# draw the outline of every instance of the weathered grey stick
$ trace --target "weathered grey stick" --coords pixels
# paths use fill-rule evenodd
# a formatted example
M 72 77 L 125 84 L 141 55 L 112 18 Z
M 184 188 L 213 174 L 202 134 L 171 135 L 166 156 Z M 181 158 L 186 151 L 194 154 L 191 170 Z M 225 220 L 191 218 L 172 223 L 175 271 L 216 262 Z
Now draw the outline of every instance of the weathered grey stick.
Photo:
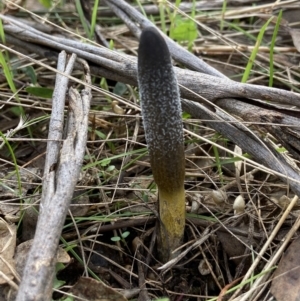
M 40 213 L 34 240 L 26 264 L 16 300 L 23 301 L 51 300 L 54 270 L 55 270 L 56 254 L 63 225 L 80 171 L 85 150 L 86 145 L 88 122 L 88 118 L 91 96 L 90 88 L 85 88 L 80 96 L 78 92 L 72 88 L 69 89 L 69 119 L 67 127 L 67 136 L 62 145 L 54 140 L 62 139 L 63 127 L 65 97 L 67 90 L 68 79 L 65 75 L 57 74 L 56 83 L 53 98 L 53 107 L 48 136 L 50 141 L 47 146 L 47 153 L 44 173 L 42 201 L 40 207 Z M 71 74 L 75 61 L 77 55 L 72 55 L 68 63 L 66 63 L 66 53 L 62 52 L 59 56 L 58 61 L 58 70 L 65 73 L 67 76 Z M 91 82 L 88 65 L 83 63 L 86 78 L 84 78 L 90 86 Z
M 182 1 L 179 5 L 179 10 L 185 12 L 190 12 L 194 9 L 199 11 L 205 11 L 215 9 L 222 9 L 223 0 L 211 1 L 212 0 L 208 0 L 204 1 L 199 1 L 201 2 L 196 1 L 195 3 Z M 159 13 L 159 6 L 155 4 L 143 4 L 143 11 L 148 15 L 158 15 Z M 101 11 L 101 16 L 112 16 L 114 13 L 110 10 L 112 9 L 107 9 L 103 8 Z M 139 7 L 138 6 L 134 6 L 134 8 L 140 12 L 141 11 Z M 243 3 L 244 5 L 247 1 L 253 3 L 253 1 L 251 0 L 244 0 Z M 239 3 L 234 2 L 233 4 L 234 6 L 239 5 Z M 228 9 L 228 5 L 232 1 L 228 1 L 227 6 Z
M 71 53 L 75 53 L 82 58 L 96 64 L 97 68 L 92 68 L 92 71 L 96 69 L 98 75 L 125 83 L 137 85 L 137 62 L 135 57 L 122 54 L 115 52 L 103 47 L 98 47 L 73 40 L 57 37 L 43 33 L 11 17 L 0 15 L 0 18 L 9 23 L 4 25 L 5 32 L 7 33 L 7 40 L 24 48 L 30 47 L 30 43 L 42 45 L 59 50 L 64 50 Z M 196 101 L 201 101 L 201 96 L 212 102 L 218 99 L 229 98 L 241 98 L 241 101 L 246 101 L 245 98 L 251 98 L 271 101 L 276 103 L 292 105 L 300 107 L 300 94 L 280 89 L 266 87 L 257 85 L 245 84 L 233 81 L 225 77 L 221 78 L 193 71 L 175 67 L 176 76 L 181 87 L 181 93 L 182 97 Z M 51 56 L 51 51 L 45 52 L 43 57 Z M 21 40 L 27 41 L 21 46 Z M 195 59 L 200 60 L 196 56 Z
M 246 122 L 256 125 L 257 128 L 264 129 L 264 131 L 272 134 L 293 156 L 296 160 L 300 160 L 300 124 L 299 120 L 300 114 L 299 112 L 287 111 L 287 112 L 283 109 L 276 110 L 262 107 L 258 110 L 257 106 L 233 99 L 228 99 L 220 101 L 216 101 L 216 105 L 232 115 L 241 117 Z
M 120 17 L 127 26 L 129 26 L 130 30 L 135 34 L 138 39 L 141 33 L 141 29 L 156 26 L 138 11 L 134 7 L 122 0 L 105 0 L 106 4 L 114 11 L 116 15 Z M 195 70 L 217 77 L 226 78 L 226 76 L 200 59 L 194 55 L 165 35 L 161 32 L 165 39 L 172 57 L 177 61 L 189 68 Z
M 200 104 L 187 100 L 182 99 L 182 106 L 184 110 L 191 113 L 193 117 L 206 120 L 206 124 L 236 144 L 242 147 L 244 151 L 250 154 L 258 161 L 262 164 L 275 171 L 277 175 L 285 182 L 289 184 L 295 194 L 300 195 L 300 175 L 285 161 L 281 155 L 271 148 L 269 148 L 258 139 L 255 138 L 252 133 L 245 128 L 245 130 L 239 128 L 234 125 L 236 120 L 228 115 L 227 117 L 228 121 L 232 121 L 234 123 L 228 123 L 219 117 L 204 106 Z

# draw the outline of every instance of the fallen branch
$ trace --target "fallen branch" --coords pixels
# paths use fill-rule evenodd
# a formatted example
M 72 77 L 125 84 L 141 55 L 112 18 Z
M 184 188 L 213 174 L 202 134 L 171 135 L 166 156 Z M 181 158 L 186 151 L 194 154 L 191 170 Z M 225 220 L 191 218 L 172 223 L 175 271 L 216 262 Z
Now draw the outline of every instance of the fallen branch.
M 268 172 L 272 173 L 272 169 L 277 176 L 281 178 L 281 180 L 289 184 L 293 191 L 299 196 L 300 194 L 300 174 L 292 168 L 285 160 L 282 155 L 264 143 L 257 137 L 245 126 L 239 123 L 237 124 L 235 119 L 229 115 L 226 115 L 226 120 L 225 120 L 202 105 L 188 100 L 182 100 L 182 106 L 184 110 L 191 113 L 194 117 L 206 120 L 206 124 L 236 144 L 242 147 L 244 151 L 252 155 L 259 162 L 270 169 Z
M 277 110 L 260 107 L 259 111 L 257 110 L 257 106 L 247 103 L 238 101 L 233 99 L 228 99 L 225 101 L 217 101 L 215 104 L 230 114 L 241 117 L 245 121 L 255 125 L 258 128 L 263 129 L 271 134 L 292 154 L 295 159 L 300 160 L 300 145 L 299 134 L 300 130 L 299 121 L 299 112 L 293 111 L 292 110 L 278 109 Z
M 4 29 L 6 33 L 7 42 L 20 47 L 19 49 L 30 49 L 44 57 L 51 59 L 54 53 L 48 49 L 64 50 L 70 53 L 75 53 L 80 57 L 95 65 L 90 67 L 92 72 L 99 76 L 137 86 L 137 59 L 134 57 L 116 52 L 103 47 L 98 47 L 77 41 L 59 37 L 41 32 L 11 17 L 0 15 L 0 17 L 5 22 Z M 267 105 L 275 109 L 277 107 L 252 99 L 258 99 L 281 104 L 286 104 L 300 107 L 300 94 L 280 89 L 236 82 L 224 77 L 219 77 L 175 67 L 176 76 L 180 85 L 181 97 L 200 102 L 204 102 L 203 98 L 214 103 L 217 99 L 232 98 L 240 98 L 241 101 L 247 102 L 247 98 L 251 98 L 253 102 L 258 105 Z M 180 57 L 185 56 L 185 52 L 184 48 L 180 47 L 178 51 L 180 52 Z M 193 62 L 197 60 L 204 63 L 202 60 L 193 55 Z M 47 46 L 47 48 L 40 47 L 36 48 L 37 45 Z
M 65 219 L 74 190 L 76 184 L 79 176 L 86 145 L 88 122 L 88 116 L 91 98 L 91 91 L 88 87 L 83 90 L 81 95 L 73 88 L 69 88 L 69 114 L 66 138 L 61 146 L 63 128 L 65 97 L 67 92 L 68 82 L 68 77 L 72 72 L 76 57 L 76 55 L 72 55 L 68 63 L 66 53 L 63 51 L 58 58 L 58 71 L 65 73 L 56 75 L 56 84 L 53 96 L 53 106 L 49 129 L 46 159 L 44 173 L 42 198 L 40 206 L 40 212 L 33 244 L 27 260 L 16 301 L 43 300 L 51 300 L 53 283 L 52 282 L 55 269 L 56 256 L 59 240 Z M 90 86 L 91 82 L 88 65 L 82 61 L 85 73 L 85 81 Z

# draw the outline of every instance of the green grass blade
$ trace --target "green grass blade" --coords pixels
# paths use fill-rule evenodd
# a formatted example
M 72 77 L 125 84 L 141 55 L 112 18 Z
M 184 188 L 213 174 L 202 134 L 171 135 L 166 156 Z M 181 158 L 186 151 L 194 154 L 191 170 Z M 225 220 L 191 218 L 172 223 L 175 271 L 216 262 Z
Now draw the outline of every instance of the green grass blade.
M 273 85 L 274 67 L 273 61 L 274 59 L 274 49 L 276 41 L 276 39 L 279 29 L 280 24 L 282 17 L 282 10 L 280 10 L 276 23 L 272 37 L 270 49 L 270 62 L 269 79 L 269 86 L 272 87 Z
M 220 24 L 220 31 L 223 31 L 224 25 L 224 18 L 227 6 L 227 1 L 225 0 L 223 2 L 222 8 L 222 12 L 221 17 L 222 15 L 221 19 Z
M 13 163 L 13 164 L 15 168 L 18 185 L 19 195 L 20 197 L 22 194 L 22 190 L 21 179 L 19 169 L 15 155 L 13 150 L 10 144 L 6 138 L 6 137 L 0 130 L 0 136 L 3 140 L 7 147 L 10 153 Z
M 137 4 L 140 9 L 142 14 L 146 17 L 147 17 L 147 15 L 142 4 L 141 4 L 140 0 L 137 0 Z
M 276 266 L 275 266 L 271 268 L 251 277 L 251 279 L 247 279 L 246 281 L 242 282 L 235 286 L 227 290 L 226 295 L 233 292 L 242 287 L 250 283 L 260 277 L 268 273 L 269 273 L 275 269 L 276 269 Z M 218 297 L 214 297 L 216 298 L 209 299 L 208 301 L 217 301 L 218 299 Z
M 91 23 L 90 33 L 90 37 L 91 39 L 94 35 L 95 28 L 97 19 L 97 12 L 99 4 L 99 0 L 95 0 L 94 6 L 93 7 Z
M 251 54 L 248 62 L 241 82 L 243 83 L 247 82 L 248 79 L 254 62 L 260 46 L 264 33 L 267 27 L 273 18 L 272 16 L 263 26 L 261 29 L 257 38 L 255 46 Z
M 160 17 L 161 27 L 162 32 L 166 34 L 167 32 L 166 25 L 165 10 L 165 6 L 163 2 L 160 2 L 159 5 L 159 13 Z
M 103 167 L 103 163 L 104 165 L 106 161 L 110 161 L 115 159 L 122 158 L 122 157 L 134 154 L 143 153 L 144 155 L 147 151 L 147 149 L 145 148 L 143 148 L 135 150 L 129 152 L 120 154 L 107 158 L 105 158 L 101 160 L 94 162 L 91 163 L 86 165 L 82 168 L 82 170 L 86 170 L 87 169 L 98 165 L 102 165 Z
M 13 72 L 10 70 L 9 65 L 7 62 L 9 62 L 9 59 L 8 54 L 6 58 L 5 58 L 4 54 L 0 50 L 0 67 L 1 65 L 7 82 L 17 101 L 20 103 L 20 98 L 19 100 L 18 92 L 15 86 L 13 79 Z M 25 115 L 24 110 L 22 106 L 19 106 L 18 109 L 19 111 L 21 116 L 24 115 Z M 32 134 L 29 128 L 28 131 L 30 135 L 31 138 L 32 136 Z M 3 31 L 3 38 L 5 41 L 4 33 Z M 1 45 L 0 43 L 0 47 L 1 49 Z
M 13 93 L 16 94 L 17 92 L 17 90 L 14 84 L 13 80 L 13 76 L 11 71 L 10 70 L 2 52 L 0 52 L 0 65 L 2 66 L 5 77 L 10 88 Z
M 257 38 L 252 34 L 243 29 L 242 27 L 232 22 L 228 22 L 224 20 L 223 22 L 231 29 L 231 28 L 237 30 L 237 31 L 242 33 L 243 35 L 243 36 L 247 37 L 252 40 L 255 41 L 256 41 Z
M 219 152 L 217 147 L 213 145 L 213 150 L 215 158 L 215 160 L 218 172 L 220 178 L 220 182 L 223 183 L 223 177 L 222 166 L 220 161 Z
M 59 239 L 62 241 L 66 248 L 69 248 L 69 250 L 68 251 L 73 255 L 76 260 L 78 260 L 79 263 L 83 264 L 83 260 L 81 258 L 75 251 L 73 247 L 70 248 L 69 247 L 69 243 L 62 237 Z M 88 266 L 87 269 L 90 275 L 95 279 L 101 281 L 101 280 Z
M 15 86 L 13 79 L 13 74 L 9 67 L 9 66 L 7 62 L 9 60 L 9 56 L 5 59 L 3 52 L 0 51 L 0 67 L 1 65 L 4 73 L 4 75 L 9 86 L 14 95 L 15 99 L 20 103 L 20 98 L 19 100 L 18 92 Z M 22 106 L 19 106 L 17 109 L 18 113 L 19 112 L 18 116 L 24 116 L 25 114 L 24 110 Z M 30 128 L 28 128 L 28 132 L 31 138 L 32 138 L 32 133 Z M 0 46 L 1 48 L 1 43 Z
M 78 14 L 82 25 L 87 36 L 88 37 L 90 38 L 90 31 L 86 22 L 86 21 L 83 10 L 81 5 L 80 0 L 75 0 L 75 3 Z
M 0 37 L 3 44 L 5 44 L 6 40 L 5 39 L 5 35 L 2 21 L 0 18 Z

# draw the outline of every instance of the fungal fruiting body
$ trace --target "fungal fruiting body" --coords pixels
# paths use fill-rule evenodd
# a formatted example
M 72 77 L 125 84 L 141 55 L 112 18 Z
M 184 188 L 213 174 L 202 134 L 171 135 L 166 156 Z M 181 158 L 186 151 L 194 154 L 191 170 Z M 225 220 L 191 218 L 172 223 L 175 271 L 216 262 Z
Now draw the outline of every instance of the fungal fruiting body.
M 159 214 L 160 220 L 158 241 L 162 260 L 167 261 L 175 255 L 171 252 L 179 246 L 183 238 L 185 222 L 185 195 L 184 188 L 185 166 L 183 128 L 181 114 L 181 106 L 179 90 L 168 47 L 164 39 L 155 27 L 148 27 L 143 30 L 140 39 L 138 54 L 138 81 L 145 135 L 148 148 L 153 176 L 158 188 L 159 200 Z

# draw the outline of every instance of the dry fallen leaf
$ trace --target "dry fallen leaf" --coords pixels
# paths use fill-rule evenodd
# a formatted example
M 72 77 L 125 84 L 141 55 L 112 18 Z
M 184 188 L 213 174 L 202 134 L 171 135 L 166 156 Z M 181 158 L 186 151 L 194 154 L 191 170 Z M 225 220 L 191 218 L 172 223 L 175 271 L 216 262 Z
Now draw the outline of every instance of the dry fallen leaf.
M 127 299 L 121 294 L 110 287 L 101 282 L 94 279 L 90 278 L 81 277 L 77 283 L 72 288 L 69 293 L 71 293 L 78 298 L 73 299 L 76 300 L 83 300 L 81 299 L 92 301 L 107 301 L 111 300 L 118 301 L 127 301 Z
M 17 227 L 13 224 L 9 225 L 6 221 L 0 218 L 0 284 L 7 283 L 8 278 L 10 280 L 14 278 L 13 269 L 14 271 L 14 262 L 13 258 L 15 250 L 16 244 L 16 233 Z
M 19 275 L 21 276 L 26 262 L 26 257 L 27 259 L 33 240 L 33 239 L 24 242 L 18 245 L 16 250 L 15 261 L 16 269 Z M 57 262 L 64 263 L 69 263 L 70 261 L 70 257 L 66 251 L 60 247 L 58 249 L 57 258 Z
M 299 255 L 300 241 L 300 237 L 298 237 L 289 247 L 286 252 L 283 256 L 275 273 L 274 272 L 274 276 L 271 287 L 271 292 L 277 301 L 300 301 L 300 259 Z
M 243 262 L 243 272 L 247 271 L 251 264 L 251 256 L 248 255 L 246 259 L 244 256 L 245 256 L 245 245 L 249 244 L 248 238 L 244 236 L 234 235 L 230 233 L 219 230 L 218 232 L 217 230 L 217 235 L 221 243 L 222 247 L 231 261 L 235 264 L 236 268 Z M 241 223 L 238 227 L 240 230 L 246 233 L 249 231 L 249 226 L 244 224 L 245 223 Z
M 86 215 L 88 212 L 90 207 L 89 204 L 90 204 L 89 197 L 86 191 L 75 191 L 71 202 L 70 210 L 73 216 L 86 216 Z

